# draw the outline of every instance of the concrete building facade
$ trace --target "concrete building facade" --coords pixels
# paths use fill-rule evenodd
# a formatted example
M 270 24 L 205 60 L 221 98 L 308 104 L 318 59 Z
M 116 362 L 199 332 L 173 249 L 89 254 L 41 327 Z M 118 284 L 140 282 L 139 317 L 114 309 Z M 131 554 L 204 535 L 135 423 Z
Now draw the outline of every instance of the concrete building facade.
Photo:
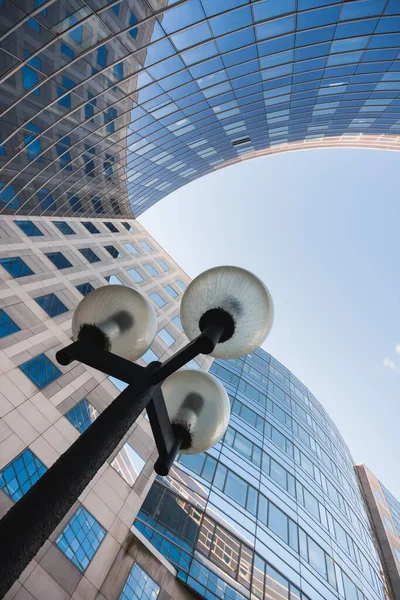
M 400 503 L 383 484 L 364 464 L 355 466 L 369 514 L 371 523 L 378 545 L 378 549 L 385 572 L 388 585 L 395 600 L 400 600 Z
M 82 297 L 92 289 L 108 284 L 133 286 L 151 300 L 157 313 L 158 333 L 152 347 L 139 362 L 143 364 L 158 359 L 163 360 L 186 342 L 179 319 L 179 301 L 189 278 L 136 221 L 32 218 L 28 220 L 5 217 L 0 222 L 0 366 L 0 514 L 4 514 L 116 396 L 123 385 L 95 370 L 76 363 L 64 368 L 55 361 L 55 352 L 70 341 L 72 312 Z M 94 598 L 111 600 L 119 597 L 131 570 L 136 564 L 134 576 L 142 580 L 145 575 L 137 570 L 143 566 L 163 593 L 163 598 L 189 598 L 173 577 L 174 569 L 163 560 L 157 560 L 129 530 L 154 478 L 153 465 L 156 453 L 148 420 L 143 415 L 107 462 L 10 592 L 7 598 L 44 600 Z M 191 367 L 208 368 L 211 363 L 209 358 L 201 357 Z

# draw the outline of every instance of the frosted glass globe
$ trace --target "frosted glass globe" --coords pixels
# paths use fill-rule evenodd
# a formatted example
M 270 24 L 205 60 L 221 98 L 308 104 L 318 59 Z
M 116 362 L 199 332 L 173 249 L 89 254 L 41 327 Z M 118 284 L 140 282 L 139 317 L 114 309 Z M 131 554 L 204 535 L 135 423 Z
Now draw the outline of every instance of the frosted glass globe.
M 93 325 L 102 331 L 108 342 L 110 351 L 124 358 L 131 360 L 136 360 L 146 352 L 153 342 L 157 329 L 157 319 L 154 309 L 148 300 L 134 289 L 119 285 L 107 285 L 94 290 L 84 297 L 78 305 L 74 313 L 72 323 L 72 331 L 73 339 L 77 341 L 82 325 Z
M 228 396 L 225 389 L 216 377 L 204 371 L 192 369 L 177 371 L 165 380 L 161 387 L 169 416 L 172 424 L 182 427 L 188 435 L 183 437 L 190 442 L 182 446 L 180 451 L 185 454 L 196 454 L 205 451 L 215 445 L 225 433 L 229 422 L 230 414 L 230 405 Z
M 201 332 L 199 323 L 203 315 L 213 309 L 221 309 L 230 315 L 234 323 L 234 331 L 232 337 L 218 344 L 210 355 L 219 358 L 238 358 L 255 350 L 263 343 L 271 329 L 273 321 L 273 301 L 267 288 L 261 280 L 249 271 L 238 267 L 230 266 L 220 266 L 208 270 L 202 273 L 190 283 L 183 296 L 181 304 L 181 319 L 183 328 L 190 341 L 196 338 Z

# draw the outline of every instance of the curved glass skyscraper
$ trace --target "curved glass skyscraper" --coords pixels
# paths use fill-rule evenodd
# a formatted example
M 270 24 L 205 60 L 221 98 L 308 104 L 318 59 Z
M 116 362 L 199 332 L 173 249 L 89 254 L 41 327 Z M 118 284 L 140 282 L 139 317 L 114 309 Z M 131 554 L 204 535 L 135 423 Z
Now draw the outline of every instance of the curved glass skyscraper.
M 396 0 L 5 0 L 0 2 L 1 41 L 0 58 L 0 210 L 25 214 L 137 216 L 167 194 L 194 179 L 229 164 L 268 153 L 316 147 L 355 146 L 398 149 L 400 137 L 400 79 L 398 57 L 400 50 L 400 3 Z
M 229 392 L 232 408 L 231 422 L 223 440 L 207 453 L 194 456 L 181 456 L 170 477 L 154 483 L 134 524 L 178 569 L 178 577 L 205 598 L 239 600 L 250 598 L 281 600 L 344 598 L 348 600 L 384 599 L 384 587 L 368 521 L 353 468 L 353 460 L 335 425 L 311 392 L 287 369 L 264 351 L 259 350 L 244 358 L 233 361 L 215 360 L 210 370 L 223 382 Z

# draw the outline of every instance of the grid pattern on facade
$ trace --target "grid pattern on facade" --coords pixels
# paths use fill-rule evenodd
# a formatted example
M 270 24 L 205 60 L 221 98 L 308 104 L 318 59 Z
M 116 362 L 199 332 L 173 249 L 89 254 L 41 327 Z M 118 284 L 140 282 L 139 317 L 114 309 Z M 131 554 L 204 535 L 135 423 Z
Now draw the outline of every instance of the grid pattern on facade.
M 211 0 L 187 0 L 179 3 L 125 0 L 115 8 L 94 0 L 83 10 L 72 10 L 66 1 L 56 3 L 24 20 L 17 9 L 7 11 L 2 44 L 8 60 L 2 79 L 3 98 L 0 158 L 3 167 L 0 183 L 0 202 L 3 210 L 41 213 L 93 215 L 137 215 L 175 189 L 219 167 L 268 152 L 335 144 L 398 148 L 400 132 L 398 58 L 400 47 L 397 0 L 360 0 L 352 3 L 333 0 L 244 0 L 216 3 Z
M 0 471 L 0 487 L 16 502 L 21 499 L 23 495 L 27 492 L 46 471 L 46 467 L 32 452 L 28 447 L 24 451 Z
M 77 510 L 56 540 L 56 544 L 61 551 L 67 556 L 80 571 L 84 572 L 88 566 L 105 535 L 106 531 L 90 513 L 85 508 L 81 506 Z

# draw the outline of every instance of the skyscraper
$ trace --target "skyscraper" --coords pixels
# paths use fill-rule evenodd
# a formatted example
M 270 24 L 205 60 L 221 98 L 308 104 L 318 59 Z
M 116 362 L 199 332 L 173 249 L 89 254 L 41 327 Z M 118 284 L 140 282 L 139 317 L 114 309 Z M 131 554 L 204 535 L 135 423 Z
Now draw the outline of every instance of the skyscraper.
M 259 350 L 248 356 L 234 361 L 215 360 L 210 369 L 228 389 L 232 408 L 231 423 L 222 441 L 206 454 L 191 456 L 181 455 L 170 476 L 165 481 L 157 480 L 152 486 L 134 524 L 178 569 L 178 577 L 205 598 L 241 600 L 255 597 L 282 600 L 342 598 L 356 600 L 384 598 L 384 586 L 366 512 L 354 472 L 352 458 L 335 425 L 310 391 L 285 367 L 264 351 Z
M 364 464 L 355 466 L 358 475 L 376 538 L 380 555 L 387 579 L 395 600 L 400 600 L 400 503 L 391 493 Z
M 137 216 L 167 194 L 190 181 L 223 166 L 263 154 L 316 147 L 353 146 L 398 149 L 400 132 L 398 58 L 399 47 L 398 0 L 182 0 L 178 3 L 171 0 L 12 0 L 0 3 L 1 40 L 0 63 L 0 209 L 6 213 L 17 211 L 22 214 Z

